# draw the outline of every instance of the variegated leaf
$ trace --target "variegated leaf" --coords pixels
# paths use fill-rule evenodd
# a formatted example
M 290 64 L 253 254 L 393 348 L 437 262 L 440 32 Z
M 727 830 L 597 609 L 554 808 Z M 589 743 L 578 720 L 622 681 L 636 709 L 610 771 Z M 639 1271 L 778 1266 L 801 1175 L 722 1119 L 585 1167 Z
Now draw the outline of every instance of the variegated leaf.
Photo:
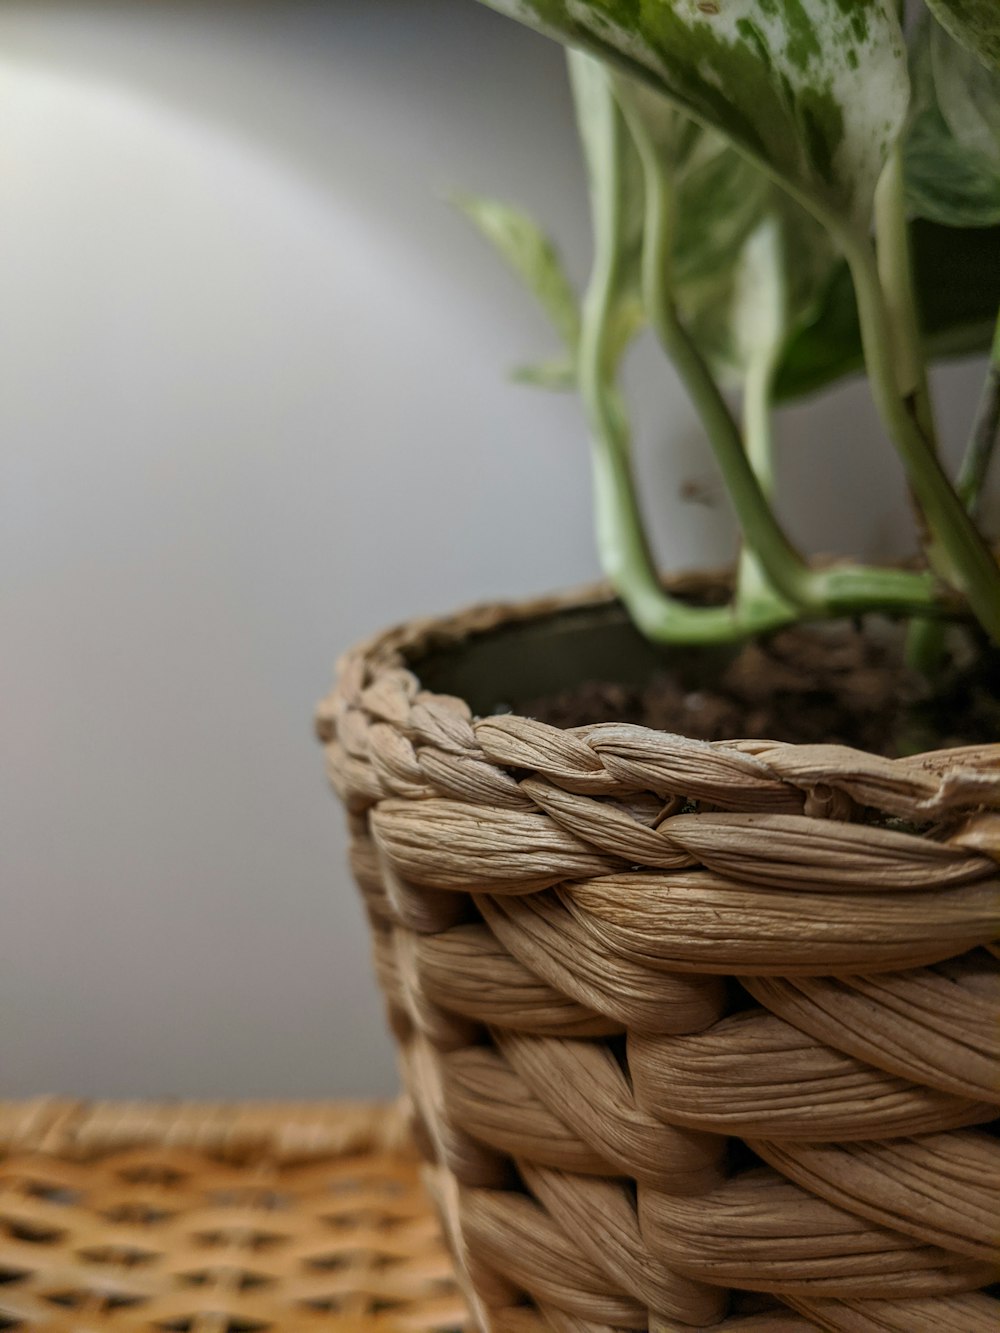
M 952 36 L 981 60 L 996 69 L 1000 69 L 1000 5 L 997 0 L 926 0 L 929 6 L 943 26 L 950 32 Z
M 672 245 L 669 294 L 691 336 L 718 375 L 725 380 L 741 382 L 750 364 L 763 356 L 773 365 L 788 338 L 815 310 L 835 263 L 831 242 L 820 225 L 768 177 L 762 169 L 733 148 L 719 133 L 699 126 L 665 98 L 623 75 L 615 81 L 630 121 L 654 146 L 673 199 Z
M 950 38 L 940 25 L 929 24 L 932 68 L 938 104 L 949 127 L 958 141 L 989 159 L 996 169 L 1000 171 L 1000 69 L 991 69 L 977 60 L 962 46 Z
M 511 374 L 511 379 L 516 383 L 554 391 L 568 391 L 576 388 L 577 378 L 575 360 L 570 355 L 541 362 L 522 365 L 515 368 Z
M 957 229 L 917 218 L 910 225 L 917 299 L 926 355 L 933 360 L 960 357 L 990 350 L 1000 300 L 1000 227 Z M 855 295 L 846 263 L 836 266 L 816 315 L 795 336 L 785 351 L 776 384 L 776 396 L 783 402 L 807 395 L 864 368 Z
M 914 103 L 904 151 L 907 197 L 912 213 L 954 227 L 985 227 L 1000 223 L 1000 72 L 987 67 L 931 20 L 921 25 L 915 37 L 912 59 Z
M 592 50 L 652 84 L 704 124 L 719 131 L 817 209 L 859 229 L 867 229 L 876 182 L 905 117 L 908 97 L 905 48 L 893 0 L 662 0 L 484 0 L 493 7 L 566 42 Z
M 579 315 L 577 297 L 554 246 L 538 225 L 524 213 L 498 201 L 478 196 L 460 195 L 455 198 L 456 204 L 491 243 L 536 297 L 566 346 L 574 351 L 579 335 Z

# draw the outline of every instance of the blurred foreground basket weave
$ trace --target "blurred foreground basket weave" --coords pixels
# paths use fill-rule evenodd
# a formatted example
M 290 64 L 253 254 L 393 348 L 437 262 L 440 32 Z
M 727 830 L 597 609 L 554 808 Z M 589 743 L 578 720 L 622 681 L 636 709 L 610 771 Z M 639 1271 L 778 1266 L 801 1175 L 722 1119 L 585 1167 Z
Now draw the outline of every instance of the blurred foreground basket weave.
M 459 1333 L 467 1312 L 419 1178 L 419 1167 L 398 1110 L 377 1105 L 259 1104 L 223 1105 L 78 1104 L 38 1101 L 0 1104 L 0 1328 L 61 1333 L 97 1333 L 104 1329 L 148 1333 L 251 1333 L 334 1328 L 340 1333 Z
M 478 688 L 482 707 L 517 694 L 485 694 L 472 678 L 494 653 L 515 673 L 524 653 L 552 654 L 537 625 L 550 621 L 555 641 L 564 605 L 486 608 L 389 632 L 347 656 L 317 722 L 332 780 L 349 813 L 352 864 L 373 927 L 376 963 L 444 1219 L 482 1327 L 499 1332 L 522 1327 L 527 1308 L 556 1331 L 696 1328 L 986 1333 L 1000 1327 L 1000 1141 L 1000 969 L 994 952 L 1000 915 L 1000 745 L 892 760 L 834 745 L 694 741 L 633 725 L 601 724 L 566 730 L 511 713 L 477 716 L 457 691 Z

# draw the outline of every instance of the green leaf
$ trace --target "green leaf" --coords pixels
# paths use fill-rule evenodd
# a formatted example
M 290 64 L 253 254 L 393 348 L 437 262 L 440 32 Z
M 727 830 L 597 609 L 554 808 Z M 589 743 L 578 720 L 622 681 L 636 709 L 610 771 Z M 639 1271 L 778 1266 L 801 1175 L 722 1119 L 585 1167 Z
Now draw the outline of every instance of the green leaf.
M 846 376 L 860 372 L 865 367 L 853 284 L 846 263 L 840 263 L 833 273 L 814 319 L 803 327 L 787 346 L 775 382 L 775 396 L 778 401 L 789 401 L 817 391 Z
M 825 216 L 867 233 L 876 182 L 904 120 L 908 102 L 906 54 L 893 0 L 484 0 L 488 4 L 571 45 L 587 48 L 651 84 L 702 123 L 721 133 Z
M 949 357 L 972 354 L 989 349 L 1000 300 L 1000 227 L 958 230 L 939 226 L 928 221 L 916 220 L 911 226 L 911 241 L 916 278 L 916 291 L 926 343 L 930 357 Z
M 1000 70 L 1000 7 L 995 0 L 927 0 L 928 5 L 944 28 L 959 42 L 982 61 Z
M 957 140 L 990 160 L 995 169 L 1000 170 L 1000 69 L 989 68 L 976 59 L 963 47 L 951 39 L 942 27 L 929 21 L 931 57 L 938 104 L 946 121 Z
M 920 26 L 915 39 L 912 63 L 914 94 L 911 122 L 904 147 L 907 205 L 914 214 L 951 226 L 985 227 L 1000 222 L 1000 73 L 989 69 L 930 20 Z
M 620 74 L 615 86 L 633 131 L 653 148 L 670 197 L 671 233 L 668 293 L 689 336 L 720 379 L 742 383 L 752 363 L 773 363 L 789 334 L 813 312 L 834 262 L 831 242 L 817 221 L 778 187 L 762 169 L 732 147 L 720 134 L 697 124 L 664 97 Z
M 491 243 L 539 301 L 565 345 L 574 352 L 578 342 L 580 322 L 577 297 L 553 244 L 535 222 L 525 214 L 496 200 L 470 195 L 458 195 L 454 202 Z
M 577 388 L 577 376 L 575 362 L 571 357 L 558 357 L 539 363 L 518 366 L 511 373 L 511 379 L 516 383 L 556 391 L 567 391 Z
M 729 266 L 759 222 L 773 195 L 773 184 L 758 167 L 731 147 L 722 136 L 698 126 L 684 117 L 696 136 L 694 146 L 685 154 L 676 158 L 674 171 L 678 200 L 677 230 L 674 247 L 674 266 L 677 283 L 681 286 L 712 280 Z
M 610 318 L 607 340 L 610 357 L 614 364 L 618 364 L 630 344 L 646 325 L 646 313 L 641 299 L 638 293 L 626 291 L 619 300 Z
M 784 347 L 814 316 L 823 299 L 836 259 L 827 237 L 809 215 L 772 187 L 754 228 L 730 259 L 713 291 L 711 287 L 678 292 L 679 309 L 694 339 L 724 383 L 742 382 L 752 365 L 762 359 L 777 362 Z
M 925 350 L 931 359 L 953 358 L 988 351 L 1000 301 L 1000 227 L 955 229 L 918 218 L 910 226 L 917 300 L 921 315 Z M 777 396 L 784 401 L 799 398 L 863 370 L 864 364 L 853 285 L 846 265 L 839 264 L 830 278 L 820 307 L 812 321 L 799 331 L 785 350 L 776 385 Z

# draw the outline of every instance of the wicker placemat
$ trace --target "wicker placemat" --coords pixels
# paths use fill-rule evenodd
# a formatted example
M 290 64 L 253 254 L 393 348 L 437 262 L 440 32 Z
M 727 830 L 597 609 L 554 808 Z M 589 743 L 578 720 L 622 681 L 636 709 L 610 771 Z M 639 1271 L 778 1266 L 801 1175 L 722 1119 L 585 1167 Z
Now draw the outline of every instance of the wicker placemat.
M 371 1104 L 223 1104 L 71 1103 L 48 1101 L 0 1103 L 0 1328 L 65 1333 L 93 1333 L 106 1329 L 167 1333 L 258 1333 L 326 1327 L 346 1333 L 452 1333 L 466 1328 L 466 1310 L 420 1180 L 418 1164 L 398 1110 Z

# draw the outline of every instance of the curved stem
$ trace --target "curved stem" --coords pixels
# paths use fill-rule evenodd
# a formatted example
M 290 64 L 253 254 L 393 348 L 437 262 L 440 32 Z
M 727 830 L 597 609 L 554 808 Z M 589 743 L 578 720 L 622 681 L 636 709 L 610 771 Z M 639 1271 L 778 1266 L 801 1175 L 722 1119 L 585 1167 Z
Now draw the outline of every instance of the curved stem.
M 906 215 L 903 171 L 901 150 L 898 143 L 890 154 L 876 189 L 874 217 L 877 265 L 887 316 L 893 332 L 894 360 L 898 392 L 911 409 L 918 426 L 931 448 L 937 451 L 937 433 L 914 289 L 911 247 Z
M 580 355 L 580 388 L 591 429 L 595 516 L 601 565 L 640 630 L 654 642 L 696 644 L 725 643 L 774 630 L 798 619 L 801 612 L 766 589 L 740 607 L 694 607 L 665 594 L 652 562 L 637 501 L 629 453 L 628 429 L 620 402 L 603 374 L 607 322 L 606 285 L 597 269 L 585 300 Z M 929 576 L 894 570 L 837 567 L 809 572 L 818 595 L 818 614 L 856 614 L 865 610 L 947 612 L 937 601 L 935 581 Z
M 901 397 L 893 355 L 893 329 L 886 309 L 873 252 L 867 240 L 846 232 L 840 237 L 854 279 L 865 357 L 877 409 L 903 460 L 912 487 L 946 563 L 942 571 L 967 600 L 989 636 L 1000 642 L 1000 568 L 949 482 L 931 445 Z
M 771 399 L 776 357 L 766 348 L 748 367 L 744 389 L 743 414 L 743 436 L 747 457 L 767 502 L 772 502 L 774 485 L 774 452 Z M 739 608 L 746 609 L 761 600 L 774 598 L 775 594 L 758 557 L 745 540 L 741 551 L 737 579 L 736 601 Z
M 874 213 L 877 270 L 892 331 L 897 390 L 933 453 L 938 453 L 937 435 L 913 284 L 911 248 L 906 216 L 902 153 L 898 142 L 890 153 L 876 189 Z M 918 616 L 909 625 L 906 642 L 907 662 L 929 679 L 938 674 L 946 655 L 943 623 Z M 932 567 L 943 563 L 922 509 L 911 488 L 911 500 L 920 543 Z
M 665 277 L 671 237 L 665 225 L 664 182 L 657 169 L 650 178 L 644 263 L 651 314 L 664 313 L 691 390 L 712 434 L 721 440 L 727 481 L 734 490 L 739 515 L 776 588 L 791 581 L 798 593 L 796 609 L 776 594 L 763 593 L 746 607 L 695 607 L 668 595 L 663 589 L 652 559 L 635 491 L 626 414 L 614 384 L 620 352 L 613 330 L 622 287 L 624 212 L 626 204 L 623 176 L 625 123 L 605 74 L 595 83 L 587 57 L 571 53 L 570 62 L 590 172 L 596 258 L 583 305 L 577 367 L 579 387 L 590 427 L 597 535 L 602 566 L 641 631 L 656 642 L 726 643 L 788 623 L 802 615 L 854 614 L 871 609 L 944 611 L 931 578 L 898 571 L 847 567 L 815 572 L 807 567 L 777 524 L 745 455 L 738 429 L 696 346 L 689 339 L 669 301 L 663 308 L 656 297 L 669 290 L 656 276 Z M 646 157 L 644 165 L 655 166 L 655 154 Z
M 694 644 L 728 642 L 776 627 L 793 617 L 763 605 L 738 620 L 730 606 L 696 608 L 664 592 L 652 561 L 635 492 L 624 412 L 604 374 L 608 282 L 598 269 L 584 305 L 580 355 L 580 387 L 591 430 L 595 514 L 598 546 L 602 568 L 625 604 L 638 628 L 653 641 Z
M 648 315 L 660 342 L 678 372 L 704 424 L 744 536 L 771 583 L 784 599 L 806 609 L 817 609 L 810 584 L 811 571 L 779 525 L 762 490 L 745 451 L 739 428 L 701 353 L 680 320 L 672 295 L 671 268 L 674 222 L 671 191 L 654 145 L 637 117 L 629 122 L 642 161 L 646 194 L 646 214 L 643 259 L 643 289 Z
M 705 425 L 747 545 L 753 552 L 772 587 L 773 614 L 790 603 L 807 615 L 855 614 L 867 610 L 909 612 L 934 608 L 936 597 L 933 579 L 904 571 L 860 566 L 839 566 L 825 571 L 812 569 L 793 546 L 776 519 L 748 458 L 738 427 L 704 359 L 682 323 L 671 296 L 670 265 L 673 236 L 673 213 L 667 181 L 655 147 L 638 116 L 625 107 L 625 113 L 642 161 L 646 191 L 646 213 L 643 260 L 643 288 L 648 314 L 662 345 L 676 367 Z
M 732 641 L 767 625 L 740 625 L 730 607 L 694 607 L 668 595 L 662 588 L 652 559 L 636 494 L 630 454 L 630 440 L 624 407 L 614 387 L 613 320 L 621 284 L 624 195 L 622 178 L 623 122 L 608 84 L 597 103 L 588 102 L 589 121 L 580 128 L 593 136 L 590 146 L 591 186 L 595 244 L 594 266 L 583 303 L 578 361 L 578 382 L 590 429 L 597 543 L 602 567 L 643 634 L 656 641 L 699 643 Z M 576 72 L 585 77 L 586 66 Z
M 959 497 L 971 517 L 976 517 L 993 453 L 1000 435 L 1000 320 L 998 320 L 986 376 L 972 429 L 955 486 Z M 931 679 L 938 673 L 946 661 L 946 647 L 942 623 L 917 620 L 912 623 L 907 645 L 907 657 L 910 664 Z
M 972 517 L 976 516 L 993 454 L 1000 436 L 1000 318 L 998 318 L 986 376 L 975 419 L 958 476 L 957 489 L 959 495 Z

